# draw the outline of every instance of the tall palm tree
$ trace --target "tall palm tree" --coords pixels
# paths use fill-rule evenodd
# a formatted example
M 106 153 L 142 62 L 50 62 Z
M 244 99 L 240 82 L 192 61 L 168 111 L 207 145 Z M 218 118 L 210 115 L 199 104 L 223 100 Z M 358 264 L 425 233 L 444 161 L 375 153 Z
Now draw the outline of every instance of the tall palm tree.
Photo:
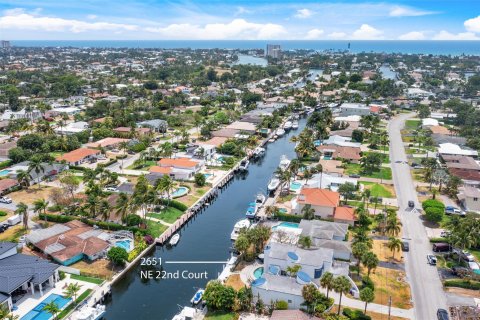
M 335 292 L 340 294 L 337 315 L 340 315 L 342 297 L 343 295 L 349 293 L 351 286 L 351 284 L 348 278 L 344 276 L 339 276 L 333 280 L 333 289 Z
M 390 237 L 388 242 L 387 245 L 387 246 L 392 253 L 392 258 L 395 259 L 395 252 L 401 250 L 402 243 L 400 239 L 394 237 Z
M 55 320 L 57 319 L 57 315 L 60 311 L 60 309 L 57 304 L 53 301 L 49 302 L 51 303 L 46 304 L 43 308 L 43 310 L 49 313 L 53 316 Z
M 126 216 L 128 211 L 130 199 L 128 195 L 126 193 L 122 192 L 121 192 L 116 200 L 114 209 L 115 209 L 116 214 L 121 216 L 122 221 Z
M 44 214 L 45 222 L 47 222 L 46 210 L 49 204 L 49 202 L 42 198 L 39 198 L 33 202 L 34 208 L 33 207 L 34 212 L 39 214 L 42 213 Z
M 386 228 L 387 233 L 393 236 L 397 236 L 400 233 L 402 224 L 396 217 L 395 217 L 387 219 Z
M 29 219 L 28 210 L 28 205 L 27 205 L 23 202 L 21 202 L 17 204 L 17 207 L 15 211 L 15 214 L 22 216 L 23 224 L 25 230 L 28 230 L 28 217 Z
M 16 174 L 17 180 L 20 185 L 21 186 L 26 188 L 27 190 L 30 185 L 31 177 L 30 173 L 24 170 L 17 170 Z
M 325 272 L 320 279 L 320 283 L 321 287 L 326 289 L 327 293 L 326 296 L 328 300 L 329 295 L 329 291 L 333 288 L 333 282 L 334 278 L 332 273 L 328 272 Z
M 369 199 L 370 199 L 371 194 L 371 190 L 366 188 L 365 188 L 363 192 L 362 193 L 363 203 L 366 209 L 368 210 Z
M 45 168 L 41 158 L 35 156 L 30 159 L 30 160 L 28 168 L 28 172 L 31 173 L 33 170 L 36 174 L 36 178 L 38 179 L 38 184 L 39 190 L 41 187 L 40 182 L 42 181 L 41 180 L 39 176 L 40 172 L 44 173 L 45 172 Z
M 167 199 L 171 200 L 170 199 L 171 192 L 175 190 L 177 185 L 175 181 L 169 176 L 167 175 L 163 175 L 158 182 L 158 186 L 157 187 L 160 192 L 166 193 L 167 197 Z
M 76 283 L 70 283 L 66 288 L 64 292 L 65 296 L 69 298 L 74 298 L 74 301 L 73 299 L 75 306 L 77 303 L 77 296 L 82 286 L 78 284 L 78 282 Z
M 377 255 L 372 252 L 366 252 L 362 257 L 362 263 L 367 269 L 367 275 L 370 276 L 371 270 L 377 267 L 379 262 Z
M 360 291 L 360 299 L 365 302 L 364 312 L 366 315 L 367 309 L 367 307 L 368 303 L 373 302 L 375 298 L 375 294 L 373 290 L 369 287 L 366 287 Z
M 303 215 L 303 219 L 308 220 L 313 220 L 315 217 L 315 209 L 309 204 L 308 204 L 304 206 L 301 211 Z

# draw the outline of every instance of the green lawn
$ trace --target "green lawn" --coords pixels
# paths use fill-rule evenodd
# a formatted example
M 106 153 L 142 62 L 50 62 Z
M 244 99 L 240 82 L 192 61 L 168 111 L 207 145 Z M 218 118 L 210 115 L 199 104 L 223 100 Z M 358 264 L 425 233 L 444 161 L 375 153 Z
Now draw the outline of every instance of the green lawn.
M 469 249 L 468 251 L 472 253 L 472 255 L 477 259 L 475 260 L 480 261 L 480 249 Z
M 88 289 L 78 296 L 76 300 L 76 304 L 73 303 L 59 313 L 57 318 L 60 319 L 62 319 L 66 317 L 76 306 L 77 305 L 84 300 L 91 294 L 92 290 L 93 289 Z
M 159 213 L 148 213 L 148 215 L 147 216 L 155 218 L 163 221 L 169 223 L 174 223 L 179 217 L 183 215 L 184 212 L 172 207 L 169 207 L 164 210 L 163 210 Z
M 218 311 L 214 312 L 209 312 L 204 319 L 207 320 L 235 320 L 239 318 L 238 314 L 234 313 L 229 313 Z
M 77 280 L 92 283 L 100 285 L 101 284 L 105 281 L 102 279 L 91 277 L 80 275 L 70 274 L 70 278 L 74 280 Z
M 391 198 L 393 197 L 393 195 L 385 186 L 378 183 L 368 182 L 364 181 L 360 181 L 361 184 L 365 185 L 365 187 L 371 191 L 371 195 L 372 197 Z
M 148 233 L 151 235 L 156 238 L 160 236 L 168 227 L 160 223 L 154 222 L 156 221 L 147 220 L 148 229 Z
M 388 151 L 389 152 L 387 147 L 386 153 L 382 153 L 383 151 L 382 149 L 382 152 L 378 151 L 379 152 L 371 152 L 373 151 L 367 152 L 362 153 L 365 155 L 372 153 L 373 155 L 373 153 L 377 153 L 382 155 L 382 163 L 389 164 L 387 163 L 391 163 L 390 162 Z
M 155 162 L 157 161 L 150 160 L 146 161 L 142 164 L 141 165 L 137 165 L 133 164 L 127 167 L 126 169 L 133 170 L 137 170 L 148 169 L 152 166 L 154 166 L 158 163 Z
M 418 128 L 421 122 L 422 121 L 418 119 L 416 120 L 406 120 L 405 124 L 405 128 L 410 130 L 414 130 Z
M 367 175 L 362 173 L 362 169 L 360 165 L 361 164 L 348 164 L 346 167 L 345 172 L 347 175 L 356 174 L 366 177 L 381 179 L 389 180 L 392 179 L 392 173 L 390 168 L 387 168 L 383 167 L 378 171 Z

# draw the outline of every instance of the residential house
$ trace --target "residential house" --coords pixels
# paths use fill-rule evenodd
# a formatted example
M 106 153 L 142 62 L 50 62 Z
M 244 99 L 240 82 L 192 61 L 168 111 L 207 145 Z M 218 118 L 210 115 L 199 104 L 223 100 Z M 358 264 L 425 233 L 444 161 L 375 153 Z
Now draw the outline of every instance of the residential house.
M 64 161 L 69 165 L 77 166 L 88 161 L 96 161 L 97 157 L 100 153 L 100 150 L 91 149 L 87 148 L 80 148 L 64 154 L 57 157 L 56 160 L 60 162 Z
M 118 127 L 114 129 L 113 130 L 113 131 L 122 136 L 130 136 L 134 131 L 135 135 L 137 135 L 142 136 L 150 134 L 152 131 L 152 129 L 145 127 L 133 128 L 133 129 L 129 127 Z
M 344 103 L 340 105 L 340 112 L 341 116 L 347 116 L 356 115 L 358 116 L 369 115 L 372 113 L 369 107 L 364 104 L 356 103 Z
M 38 257 L 17 253 L 17 244 L 12 242 L 0 242 L 0 306 L 4 305 L 11 311 L 16 300 L 22 297 L 28 290 L 32 295 L 38 289 L 42 297 L 45 286 L 55 287 L 55 283 L 59 281 L 58 265 Z
M 425 118 L 423 119 L 422 120 L 422 127 L 423 129 L 427 129 L 431 127 L 438 127 L 439 125 L 439 124 L 438 120 L 430 118 Z
M 319 173 L 321 174 L 316 174 L 308 181 L 307 186 L 312 188 L 317 187 L 315 188 L 328 189 L 332 191 L 337 191 L 340 186 L 346 183 L 350 183 L 357 186 L 359 180 L 352 178 L 339 176 L 335 175 L 331 175 L 327 173 Z
M 131 139 L 109 137 L 93 142 L 86 144 L 87 147 L 93 149 L 99 149 L 103 148 L 111 150 L 112 149 L 118 149 L 120 148 L 120 144 L 124 142 L 128 142 L 127 143 L 131 141 Z
M 16 164 L 4 170 L 10 171 L 7 176 L 13 179 L 17 179 L 17 173 L 22 170 L 29 172 L 30 176 L 30 184 L 32 185 L 54 176 L 62 172 L 67 169 L 66 165 L 59 163 L 46 163 L 48 162 L 41 163 L 41 168 L 38 172 L 34 170 L 30 170 L 30 161 L 25 161 Z
M 294 310 L 274 310 L 271 316 L 270 315 L 270 320 L 322 320 L 322 319 L 315 316 L 312 316 L 300 310 L 292 309 Z
M 29 111 L 28 112 L 26 108 L 23 109 L 15 112 L 10 110 L 6 110 L 3 114 L 1 118 L 1 120 L 8 120 L 23 119 L 27 119 L 31 121 L 41 118 L 42 116 L 41 112 L 39 110 L 35 109 Z
M 168 125 L 167 121 L 159 119 L 155 119 L 151 120 L 147 120 L 137 123 L 137 127 L 149 128 L 154 132 L 160 133 L 164 133 L 167 131 Z
M 78 133 L 82 132 L 88 129 L 89 126 L 87 122 L 80 121 L 78 122 L 73 122 L 69 123 L 65 126 L 61 127 L 57 127 L 54 131 L 58 134 L 72 135 Z
M 469 186 L 464 186 L 466 187 L 461 188 L 459 193 L 457 196 L 463 207 L 466 211 L 471 211 L 475 212 L 480 213 L 480 190 L 477 188 Z
M 164 158 L 157 162 L 158 166 L 153 166 L 149 169 L 150 173 L 147 177 L 149 180 L 153 181 L 159 178 L 164 175 L 168 175 L 174 179 L 179 180 L 192 180 L 196 173 L 200 172 L 204 165 L 203 160 L 194 160 L 190 158 Z
M 461 148 L 460 146 L 452 143 L 444 143 L 439 145 L 438 151 L 439 155 L 443 157 L 445 155 L 457 155 L 470 156 L 475 158 L 478 156 L 478 152 L 474 150 Z
M 315 216 L 325 219 L 329 218 L 333 218 L 335 212 L 335 208 L 339 205 L 340 201 L 340 197 L 339 193 L 325 189 L 316 188 L 312 188 L 302 187 L 301 191 L 296 199 L 292 200 L 292 208 L 295 214 L 302 215 L 302 210 L 306 205 L 310 205 L 314 212 Z
M 0 144 L 0 157 L 8 157 L 8 155 L 10 150 L 17 147 L 17 142 L 15 141 L 10 141 L 12 142 L 7 142 Z
M 0 182 L 0 195 L 4 195 L 8 193 L 18 186 L 20 185 L 16 179 L 5 178 L 7 179 L 1 179 Z
M 250 134 L 254 134 L 256 131 L 256 125 L 252 123 L 239 121 L 236 121 L 232 123 L 225 127 L 225 129 L 230 129 L 237 130 L 241 133 Z
M 358 163 L 361 158 L 361 149 L 358 147 L 341 146 L 333 145 L 321 145 L 316 148 L 323 155 L 323 159 L 327 160 L 334 159 L 342 159 L 347 160 L 353 163 Z

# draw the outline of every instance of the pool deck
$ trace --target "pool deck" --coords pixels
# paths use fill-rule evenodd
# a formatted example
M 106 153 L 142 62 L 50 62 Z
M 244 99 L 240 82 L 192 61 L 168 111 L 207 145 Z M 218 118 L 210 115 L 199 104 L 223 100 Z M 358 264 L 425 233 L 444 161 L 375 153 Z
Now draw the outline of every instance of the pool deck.
M 14 315 L 18 315 L 20 318 L 24 316 L 34 308 L 51 294 L 64 295 L 64 287 L 71 283 L 78 283 L 81 285 L 81 289 L 78 295 L 88 289 L 97 289 L 98 285 L 91 283 L 78 280 L 70 279 L 70 275 L 66 274 L 66 278 L 56 283 L 54 288 L 46 286 L 44 290 L 44 294 L 41 296 L 39 291 L 35 289 L 35 294 L 32 295 L 31 293 L 27 294 L 15 304 L 13 304 L 19 308 L 13 312 Z

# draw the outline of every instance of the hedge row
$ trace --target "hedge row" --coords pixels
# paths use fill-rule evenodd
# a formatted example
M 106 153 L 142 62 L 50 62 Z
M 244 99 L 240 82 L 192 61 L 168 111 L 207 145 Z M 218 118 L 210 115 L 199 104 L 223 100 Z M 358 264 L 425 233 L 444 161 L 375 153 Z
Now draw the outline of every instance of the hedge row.
M 117 159 L 113 159 L 105 163 L 100 163 L 96 166 L 98 167 L 102 167 L 104 168 L 109 166 L 119 161 Z
M 480 290 L 480 283 L 479 281 L 463 280 L 452 279 L 450 280 L 445 280 L 444 285 L 447 287 L 457 287 L 466 289 L 479 290 Z
M 291 222 L 300 223 L 303 217 L 302 215 L 294 215 L 282 213 L 276 213 L 275 217 L 282 221 Z
M 11 165 L 13 161 L 11 160 L 5 160 L 7 161 L 0 162 L 0 169 L 3 169 L 10 166 Z
M 430 238 L 430 243 L 446 243 L 449 241 L 445 238 L 441 237 L 436 237 L 438 238 Z
M 40 213 L 39 218 L 43 220 L 47 219 L 47 221 L 59 223 L 66 223 L 75 220 L 79 220 L 88 225 L 93 226 L 97 226 L 102 229 L 113 231 L 124 230 L 129 230 L 135 233 L 139 232 L 143 234 L 147 231 L 136 227 L 130 227 L 124 226 L 120 224 L 108 222 L 91 220 L 83 217 L 63 215 L 41 214 Z
M 183 212 L 187 210 L 188 208 L 188 206 L 181 202 L 175 200 L 161 199 L 160 201 L 162 205 L 169 206 L 177 209 Z

